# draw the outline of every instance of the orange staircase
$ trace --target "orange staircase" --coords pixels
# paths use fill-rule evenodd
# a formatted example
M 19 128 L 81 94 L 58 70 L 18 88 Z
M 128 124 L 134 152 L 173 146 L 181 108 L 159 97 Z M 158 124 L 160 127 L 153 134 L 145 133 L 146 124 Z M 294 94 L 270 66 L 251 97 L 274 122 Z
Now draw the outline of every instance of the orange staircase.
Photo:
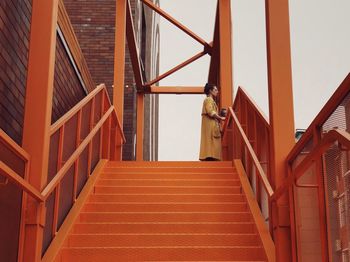
M 99 176 L 93 190 L 58 255 L 55 261 L 85 261 L 217 261 L 267 261 L 266 255 L 246 198 L 242 190 L 241 182 L 235 167 L 232 167 L 232 162 L 108 162 Z

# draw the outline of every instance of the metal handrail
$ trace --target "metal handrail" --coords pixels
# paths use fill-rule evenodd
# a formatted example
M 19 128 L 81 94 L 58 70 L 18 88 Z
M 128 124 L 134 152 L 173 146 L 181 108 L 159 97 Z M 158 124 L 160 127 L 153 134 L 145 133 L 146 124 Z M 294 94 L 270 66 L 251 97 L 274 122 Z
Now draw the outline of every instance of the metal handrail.
M 14 153 L 19 157 L 26 162 L 28 162 L 30 157 L 28 153 L 8 136 L 0 127 L 0 142 L 3 142 L 5 145 L 7 147 Z
M 312 137 L 315 129 L 319 129 L 319 127 L 323 125 L 334 111 L 348 94 L 349 93 L 350 79 L 350 72 L 344 80 L 340 85 L 337 90 L 334 94 L 329 100 L 309 126 L 301 138 L 293 148 L 287 157 L 287 163 L 292 163 L 294 160 L 300 153 Z
M 287 192 L 288 188 L 292 186 L 294 182 L 304 175 L 306 170 L 313 164 L 315 160 L 321 156 L 324 152 L 328 150 L 330 146 L 337 142 L 346 147 L 350 150 L 350 134 L 345 131 L 334 129 L 327 132 L 322 138 L 318 144 L 303 160 L 295 169 L 293 172 L 275 192 L 272 197 L 272 201 L 275 201 L 285 193 Z
M 239 86 L 237 92 L 235 100 L 233 105 L 233 109 L 236 110 L 238 106 L 239 100 L 240 102 L 241 97 L 250 105 L 252 110 L 259 116 L 259 119 L 261 119 L 265 127 L 269 130 L 270 128 L 269 121 L 268 121 L 266 116 L 260 108 L 255 104 L 253 99 L 251 98 L 250 97 L 244 89 L 243 87 Z
M 0 174 L 8 179 L 16 185 L 21 189 L 26 192 L 35 199 L 40 202 L 44 202 L 45 200 L 42 194 L 35 188 L 25 180 L 12 169 L 7 165 L 4 162 L 0 161 Z
M 70 167 L 74 164 L 76 160 L 84 150 L 89 144 L 108 118 L 114 111 L 114 106 L 111 106 L 91 131 L 89 134 L 82 142 L 79 146 L 65 163 L 55 176 L 47 186 L 43 189 L 42 193 L 45 200 L 46 200 L 49 196 L 55 189 L 65 176 Z
M 66 123 L 73 117 L 85 106 L 100 92 L 106 87 L 102 84 L 98 86 L 95 89 L 79 102 L 65 114 L 60 118 L 53 124 L 51 125 L 50 130 L 50 136 L 54 134 L 57 131 Z
M 244 142 L 256 168 L 260 179 L 261 180 L 269 198 L 274 194 L 274 192 L 264 171 L 246 135 L 237 117 L 232 108 L 233 107 L 229 107 L 228 113 L 229 112 L 228 116 L 225 121 L 223 131 L 225 133 L 229 122 L 232 118 L 238 130 L 241 137 Z
M 54 134 L 57 131 L 66 123 L 73 117 L 85 106 L 99 93 L 102 92 L 106 97 L 111 106 L 111 102 L 108 95 L 105 84 L 101 84 L 98 86 L 90 93 L 83 99 L 78 103 L 64 115 L 53 124 L 51 125 L 50 130 L 50 135 Z M 118 128 L 122 138 L 123 142 L 125 143 L 126 141 L 120 121 L 117 115 L 117 113 L 115 109 L 113 114 L 116 120 Z

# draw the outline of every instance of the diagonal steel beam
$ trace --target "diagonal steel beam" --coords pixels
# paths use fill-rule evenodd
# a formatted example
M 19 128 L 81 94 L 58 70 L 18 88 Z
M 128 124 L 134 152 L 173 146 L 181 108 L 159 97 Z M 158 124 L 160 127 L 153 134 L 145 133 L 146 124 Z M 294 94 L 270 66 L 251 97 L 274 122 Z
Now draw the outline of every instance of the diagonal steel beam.
M 126 35 L 128 43 L 129 51 L 131 59 L 136 85 L 138 90 L 142 88 L 143 87 L 143 83 L 142 72 L 139 58 L 139 54 L 138 49 L 136 44 L 136 40 L 133 21 L 132 17 L 130 4 L 130 0 L 127 0 L 126 21 Z
M 204 92 L 204 87 L 202 86 L 190 86 L 186 87 L 182 86 L 152 86 L 150 87 L 151 93 L 160 94 L 203 94 Z
M 174 73 L 184 67 L 193 62 L 197 60 L 208 53 L 207 52 L 206 50 L 203 51 L 195 55 L 189 59 L 180 64 L 172 69 L 163 74 L 159 76 L 153 80 L 145 84 L 144 87 L 149 87 L 154 84 L 158 82 L 168 76 Z
M 147 0 L 141 0 L 142 2 L 156 12 L 162 16 L 177 27 L 184 32 L 197 41 L 206 47 L 210 47 L 210 45 L 204 40 L 198 36 L 171 16 L 153 3 L 151 1 Z

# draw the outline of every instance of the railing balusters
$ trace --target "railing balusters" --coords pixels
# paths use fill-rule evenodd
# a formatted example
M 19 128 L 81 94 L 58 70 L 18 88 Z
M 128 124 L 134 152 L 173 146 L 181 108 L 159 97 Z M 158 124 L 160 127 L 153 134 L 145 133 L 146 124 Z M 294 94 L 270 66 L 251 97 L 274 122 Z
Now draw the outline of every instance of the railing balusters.
M 103 145 L 103 127 L 100 131 L 100 138 L 99 136 L 100 142 L 99 155 L 99 159 L 103 158 L 102 157 Z M 105 99 L 105 95 L 102 91 L 101 96 L 101 110 L 100 117 L 101 119 L 104 113 Z M 106 123 L 102 126 L 104 127 L 106 124 Z
M 52 225 L 48 225 L 47 229 L 52 235 L 53 239 L 58 232 L 58 221 L 61 220 L 60 214 L 60 210 L 65 204 L 60 203 L 61 189 L 64 190 L 62 182 L 72 168 L 74 168 L 73 179 L 73 186 L 72 201 L 73 205 L 77 198 L 77 193 L 79 169 L 79 163 L 81 155 L 88 150 L 88 179 L 91 172 L 92 151 L 93 139 L 100 139 L 100 148 L 95 150 L 99 150 L 100 154 L 107 158 L 111 158 L 111 151 L 115 151 L 116 145 L 116 134 L 118 133 L 122 141 L 126 141 L 115 110 L 108 98 L 105 86 L 99 86 L 50 127 L 50 136 L 58 135 L 58 140 L 57 153 L 54 157 L 57 162 L 56 169 L 56 174 L 44 189 L 40 192 L 27 181 L 30 167 L 30 156 L 14 142 L 0 129 L 0 143 L 4 144 L 25 163 L 24 176 L 21 176 L 0 160 L 0 176 L 5 178 L 25 192 L 22 199 L 21 213 L 22 217 L 26 212 L 27 199 L 35 201 L 44 207 L 49 198 L 54 197 Z M 86 123 L 89 127 L 89 133 L 82 140 L 83 122 L 83 116 L 84 108 L 91 103 L 90 118 Z M 18 261 L 23 260 L 24 234 L 23 229 L 27 221 L 21 219 L 18 252 Z M 65 142 L 65 135 L 76 135 L 76 144 L 74 152 L 68 157 Z M 99 121 L 95 122 L 96 103 L 95 98 L 101 91 L 101 115 Z M 76 134 L 70 134 L 65 123 L 70 123 L 75 116 L 77 120 Z M 44 225 L 45 217 L 41 217 L 42 222 Z M 108 110 L 105 109 L 108 105 Z
M 54 202 L 53 219 L 52 230 L 52 234 L 54 237 L 55 233 L 56 235 L 57 229 L 58 214 L 59 210 L 60 184 L 58 184 L 55 190 Z M 61 169 L 63 161 L 63 155 L 64 139 L 65 125 L 62 125 L 62 126 L 59 130 L 58 153 L 57 158 L 57 172 Z
M 61 187 L 59 182 L 55 190 L 54 205 L 53 216 L 52 231 L 52 235 L 55 236 L 57 232 L 58 217 L 59 209 L 59 203 L 60 193 L 60 189 Z
M 77 192 L 77 184 L 79 169 L 79 156 L 75 162 L 74 172 L 73 185 L 73 203 L 76 202 Z M 77 121 L 76 140 L 76 148 L 74 149 L 77 149 L 80 144 L 81 138 L 81 132 L 82 114 L 82 110 L 79 110 L 77 116 Z
M 95 97 L 93 97 L 91 104 L 90 116 L 89 131 L 90 133 L 94 125 L 94 121 L 95 107 Z M 88 170 L 87 175 L 88 179 L 91 173 L 91 168 L 92 156 L 92 152 L 93 148 L 92 147 L 93 139 L 92 139 L 89 144 L 88 149 Z

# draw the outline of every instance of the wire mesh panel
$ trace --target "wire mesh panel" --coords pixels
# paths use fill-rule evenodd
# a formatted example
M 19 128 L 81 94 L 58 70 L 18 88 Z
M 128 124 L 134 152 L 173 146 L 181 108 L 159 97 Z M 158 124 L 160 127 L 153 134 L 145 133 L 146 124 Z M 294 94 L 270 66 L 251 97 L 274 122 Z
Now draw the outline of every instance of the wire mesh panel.
M 1 218 L 0 229 L 0 261 L 17 261 L 18 249 L 19 249 L 20 227 L 22 212 L 22 199 L 23 191 L 18 187 L 5 178 L 0 174 L 0 214 Z M 8 166 L 19 175 L 24 178 L 26 165 L 24 160 L 16 154 L 0 139 L 0 160 Z
M 295 221 L 297 240 L 298 261 L 309 262 L 315 262 L 322 261 L 322 252 L 320 252 L 322 248 L 320 237 L 320 228 L 318 192 L 318 185 L 316 169 L 314 163 L 298 180 L 293 188 L 294 195 L 295 217 Z
M 330 256 L 334 262 L 345 262 L 350 261 L 350 191 L 350 154 L 339 143 L 334 143 L 326 152 L 324 155 L 324 170 L 323 168 L 326 199 L 327 203 L 328 230 L 329 238 L 328 243 L 330 252 Z M 348 94 L 334 111 L 322 127 L 322 133 L 325 133 L 332 129 L 339 129 L 349 132 L 350 128 L 350 95 Z

